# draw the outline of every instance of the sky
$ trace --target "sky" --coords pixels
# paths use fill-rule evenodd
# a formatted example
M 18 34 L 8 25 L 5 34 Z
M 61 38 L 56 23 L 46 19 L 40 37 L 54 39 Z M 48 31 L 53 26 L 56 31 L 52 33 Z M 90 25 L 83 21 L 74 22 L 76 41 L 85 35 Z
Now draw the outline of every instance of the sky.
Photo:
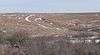
M 86 11 L 100 11 L 100 0 L 0 0 L 0 10 L 4 10 L 5 12 L 5 10 L 10 11 L 8 10 L 13 11 L 11 10 L 20 11 L 27 11 L 25 10 L 29 11 L 42 12 L 64 12 L 69 11 L 73 12 Z

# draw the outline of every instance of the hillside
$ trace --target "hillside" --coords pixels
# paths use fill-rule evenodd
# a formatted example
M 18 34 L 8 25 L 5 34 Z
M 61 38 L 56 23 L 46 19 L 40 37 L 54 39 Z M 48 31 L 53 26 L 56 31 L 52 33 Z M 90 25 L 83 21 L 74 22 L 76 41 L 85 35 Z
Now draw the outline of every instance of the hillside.
M 0 16 L 0 55 L 100 55 L 99 51 L 100 47 L 100 17 L 100 13 L 5 13 L 1 13 Z

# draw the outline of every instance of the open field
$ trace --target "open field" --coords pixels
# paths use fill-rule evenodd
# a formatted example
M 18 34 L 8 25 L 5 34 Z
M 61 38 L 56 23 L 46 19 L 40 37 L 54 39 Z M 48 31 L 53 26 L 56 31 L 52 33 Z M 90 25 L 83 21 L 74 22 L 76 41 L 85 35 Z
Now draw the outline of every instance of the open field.
M 0 55 L 100 55 L 100 22 L 100 13 L 1 13 L 0 16 Z

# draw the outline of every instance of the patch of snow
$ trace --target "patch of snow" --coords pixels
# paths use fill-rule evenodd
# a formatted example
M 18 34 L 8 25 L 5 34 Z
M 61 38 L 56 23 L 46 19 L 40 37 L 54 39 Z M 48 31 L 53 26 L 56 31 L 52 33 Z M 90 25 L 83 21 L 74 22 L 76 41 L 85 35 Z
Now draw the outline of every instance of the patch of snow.
M 78 40 L 70 40 L 71 43 L 80 43 L 82 41 Z
M 89 38 L 91 39 L 99 38 L 96 36 L 92 36 L 92 37 Z
M 91 31 L 93 29 L 88 29 L 88 31 Z
M 100 41 L 100 39 L 94 41 L 97 43 L 99 43 Z
M 20 17 L 17 19 L 22 19 Z
M 85 40 L 86 43 L 92 43 L 92 40 L 88 39 L 90 40 Z
M 58 30 L 62 30 L 60 28 L 56 28 Z
M 36 23 L 38 20 L 42 20 L 42 18 L 35 18 Z
M 28 19 L 32 16 L 34 15 L 30 15 L 26 17 L 25 20 L 29 22 L 32 22 Z
M 54 23 L 49 23 L 52 25 Z
M 59 28 L 55 28 L 57 27 L 51 28 L 44 25 L 41 25 L 40 22 L 37 21 L 41 21 L 43 19 L 41 18 L 35 18 L 35 20 L 33 20 L 39 23 L 36 23 L 40 26 L 44 27 L 43 28 L 53 29 L 62 30 Z M 49 23 L 52 25 L 54 23 Z
M 75 40 L 70 40 L 70 42 L 75 43 L 76 43 Z
M 3 30 L 2 32 L 6 33 L 8 31 Z
M 49 28 L 43 25 L 39 24 L 37 25 L 41 26 L 45 28 Z

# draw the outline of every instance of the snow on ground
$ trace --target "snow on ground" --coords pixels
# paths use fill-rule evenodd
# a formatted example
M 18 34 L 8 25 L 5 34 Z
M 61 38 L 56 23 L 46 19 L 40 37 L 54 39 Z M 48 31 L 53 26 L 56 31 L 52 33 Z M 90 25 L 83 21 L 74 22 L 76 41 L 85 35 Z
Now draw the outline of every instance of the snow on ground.
M 53 27 L 55 28 L 48 27 L 44 25 L 38 24 L 37 22 L 38 25 L 44 27 L 42 28 L 51 29 L 61 30 L 62 29 L 58 28 Z
M 100 43 L 100 39 L 96 40 L 95 39 L 95 43 Z
M 40 26 L 47 29 L 52 29 L 52 28 L 39 24 L 38 25 Z
M 30 15 L 26 17 L 25 20 L 29 22 L 32 22 L 28 19 L 32 16 L 33 16 L 35 15 Z
M 60 28 L 56 28 L 58 30 L 62 30 Z
M 5 33 L 8 31 L 4 30 L 1 32 Z
M 38 20 L 42 20 L 42 18 L 35 18 L 35 21 L 38 22 Z
M 99 22 L 100 22 L 100 20 L 92 20 L 94 21 L 90 21 L 90 23 Z
M 86 43 L 92 43 L 92 40 L 88 39 L 89 40 L 85 40 Z
M 53 23 L 49 23 L 52 25 L 53 25 Z
M 22 19 L 20 17 L 17 19 Z
M 42 26 L 44 28 L 51 29 L 55 29 L 60 30 L 60 28 L 54 28 L 56 27 L 53 28 L 45 26 L 46 25 L 38 24 L 40 23 L 39 20 L 41 21 L 43 19 L 39 17 L 40 18 L 35 18 L 35 20 L 34 21 L 39 23 L 36 23 L 40 26 Z M 54 23 L 49 23 L 52 24 Z
M 97 36 L 94 36 L 90 37 L 90 39 L 94 39 L 99 37 Z

